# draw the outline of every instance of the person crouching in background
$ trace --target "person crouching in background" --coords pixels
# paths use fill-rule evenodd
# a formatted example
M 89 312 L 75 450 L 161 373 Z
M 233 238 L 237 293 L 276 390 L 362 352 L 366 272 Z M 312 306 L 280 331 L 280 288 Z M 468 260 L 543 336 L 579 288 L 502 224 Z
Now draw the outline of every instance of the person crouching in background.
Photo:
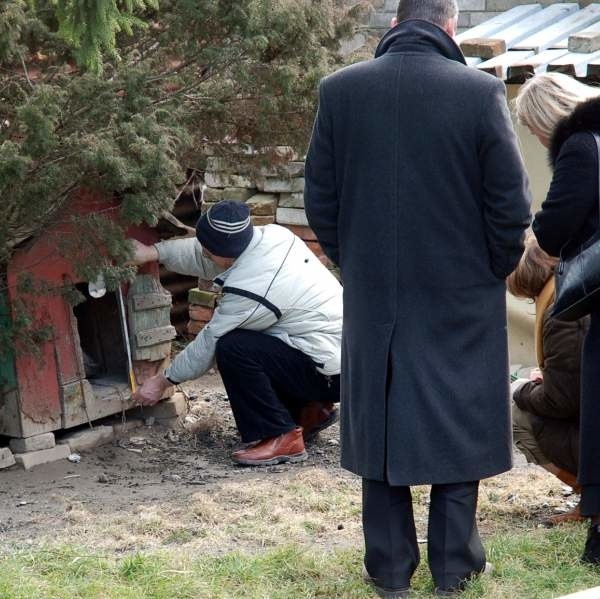
M 536 356 L 539 369 L 533 370 L 530 379 L 518 379 L 511 387 L 513 402 L 513 433 L 515 445 L 525 456 L 528 462 L 538 464 L 579 493 L 581 489 L 577 484 L 579 456 L 580 371 L 583 342 L 589 326 L 589 316 L 573 322 L 560 321 L 550 316 L 555 297 L 554 270 L 558 261 L 540 248 L 534 235 L 530 234 L 526 241 L 525 251 L 516 269 L 507 279 L 508 290 L 514 296 L 535 301 L 535 340 Z M 578 505 L 569 512 L 548 518 L 544 523 L 551 526 L 562 522 L 583 520 Z

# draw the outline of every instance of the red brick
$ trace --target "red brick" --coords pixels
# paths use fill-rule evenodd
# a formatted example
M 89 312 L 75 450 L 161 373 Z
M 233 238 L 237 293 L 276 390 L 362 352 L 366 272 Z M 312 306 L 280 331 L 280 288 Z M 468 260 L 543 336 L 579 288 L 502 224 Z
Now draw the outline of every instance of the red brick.
M 318 241 L 316 236 L 310 227 L 297 225 L 286 225 L 286 227 L 296 235 L 305 241 Z
M 188 334 L 194 336 L 200 333 L 201 331 L 208 323 L 207 321 L 190 320 L 187 325 L 187 330 Z
M 319 243 L 311 241 L 307 241 L 306 244 L 309 248 L 315 255 L 319 257 L 323 255 L 324 253 Z
M 189 305 L 189 316 L 192 321 L 199 321 L 206 322 L 210 321 L 213 315 L 214 309 L 206 307 L 197 305 Z

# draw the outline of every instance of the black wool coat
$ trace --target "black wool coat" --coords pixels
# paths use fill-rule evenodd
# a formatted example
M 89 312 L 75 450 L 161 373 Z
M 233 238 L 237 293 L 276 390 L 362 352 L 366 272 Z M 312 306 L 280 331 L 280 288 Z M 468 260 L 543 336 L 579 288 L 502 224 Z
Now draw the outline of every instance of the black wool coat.
M 491 476 L 511 468 L 511 451 L 505 297 L 505 279 L 521 257 L 523 232 L 529 222 L 529 198 L 526 179 L 509 116 L 502 81 L 466 66 L 459 48 L 443 30 L 426 21 L 408 20 L 391 30 L 382 40 L 375 59 L 342 69 L 321 81 L 319 109 L 307 158 L 305 201 L 308 218 L 325 252 L 341 268 L 344 290 L 341 421 L 342 466 L 363 477 L 399 485 L 464 482 Z
M 593 99 L 579 105 L 570 116 L 558 125 L 551 138 L 549 155 L 553 171 L 553 178 L 547 196 L 535 218 L 533 228 L 540 246 L 551 255 L 558 256 L 565 245 L 569 249 L 587 241 L 599 228 L 599 159 L 596 145 L 592 132 L 600 133 L 600 99 Z M 584 485 L 600 485 L 600 305 L 596 311 L 592 313 L 590 327 L 584 342 L 581 372 L 580 442 L 579 482 Z

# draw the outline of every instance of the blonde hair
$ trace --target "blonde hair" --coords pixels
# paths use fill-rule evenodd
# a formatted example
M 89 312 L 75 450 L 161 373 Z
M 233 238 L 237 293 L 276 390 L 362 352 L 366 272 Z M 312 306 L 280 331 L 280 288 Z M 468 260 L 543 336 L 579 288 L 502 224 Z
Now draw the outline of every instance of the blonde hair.
M 533 300 L 540 294 L 549 278 L 553 275 L 558 259 L 550 256 L 543 250 L 540 247 L 534 234 L 530 232 L 525 241 L 525 250 L 516 269 L 511 273 L 507 279 L 507 283 L 508 291 L 514 296 Z
M 552 72 L 536 75 L 528 80 L 520 89 L 514 103 L 516 115 L 519 123 L 550 139 L 559 122 L 570 115 L 578 104 L 592 98 L 600 96 L 600 89 L 583 84 L 564 74 Z

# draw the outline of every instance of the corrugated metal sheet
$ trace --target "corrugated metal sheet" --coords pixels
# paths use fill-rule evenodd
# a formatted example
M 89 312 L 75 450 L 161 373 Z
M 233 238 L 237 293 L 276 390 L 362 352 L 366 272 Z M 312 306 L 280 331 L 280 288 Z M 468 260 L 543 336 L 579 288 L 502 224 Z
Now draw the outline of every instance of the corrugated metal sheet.
M 593 3 L 582 9 L 577 3 L 557 3 L 544 8 L 538 2 L 518 6 L 460 34 L 456 38 L 466 57 L 469 66 L 491 73 L 509 83 L 520 83 L 533 74 L 549 71 L 557 71 L 591 81 L 600 81 L 600 3 Z

